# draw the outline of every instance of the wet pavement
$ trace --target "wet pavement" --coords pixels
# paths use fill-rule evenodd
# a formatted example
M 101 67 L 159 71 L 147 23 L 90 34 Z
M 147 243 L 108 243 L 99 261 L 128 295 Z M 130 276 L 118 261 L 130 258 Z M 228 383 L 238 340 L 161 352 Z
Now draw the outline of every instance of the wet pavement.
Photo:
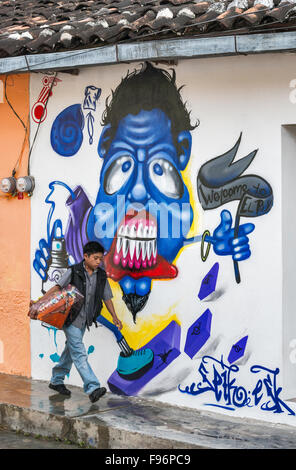
M 296 428 L 289 426 L 266 423 L 259 421 L 235 418 L 213 413 L 169 406 L 155 401 L 134 397 L 120 396 L 108 393 L 93 405 L 81 388 L 67 385 L 72 393 L 70 398 L 57 394 L 48 388 L 48 382 L 32 380 L 25 378 L 0 373 L 0 426 L 12 430 L 58 439 L 84 446 L 103 449 L 296 449 Z
M 7 449 L 9 450 L 12 449 L 65 449 L 69 450 L 74 449 L 82 449 L 82 447 L 77 445 L 69 444 L 61 442 L 56 440 L 45 438 L 37 438 L 21 433 L 5 430 L 0 428 L 0 450 Z

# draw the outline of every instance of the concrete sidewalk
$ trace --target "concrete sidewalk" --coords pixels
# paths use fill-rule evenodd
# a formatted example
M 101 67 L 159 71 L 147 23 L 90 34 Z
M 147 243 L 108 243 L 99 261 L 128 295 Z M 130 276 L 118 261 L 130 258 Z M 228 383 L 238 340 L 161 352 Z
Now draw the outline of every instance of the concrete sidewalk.
M 48 383 L 0 373 L 0 426 L 12 430 L 65 440 L 95 448 L 106 449 L 296 449 L 296 431 L 294 427 L 264 423 L 259 421 L 227 417 L 219 414 L 175 407 L 137 397 L 124 397 L 108 393 L 95 404 L 91 404 L 81 388 L 67 385 L 73 394 L 69 399 L 55 393 L 48 388 Z

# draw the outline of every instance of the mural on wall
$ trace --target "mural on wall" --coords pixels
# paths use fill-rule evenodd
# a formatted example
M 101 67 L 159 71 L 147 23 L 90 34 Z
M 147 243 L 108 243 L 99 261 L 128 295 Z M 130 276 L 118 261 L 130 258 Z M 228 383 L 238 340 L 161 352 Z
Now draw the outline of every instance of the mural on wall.
M 273 193 L 269 183 L 262 178 L 256 175 L 247 175 L 241 176 L 244 171 L 248 168 L 256 155 L 257 150 L 242 158 L 234 163 L 232 162 L 236 156 L 241 140 L 241 135 L 234 147 L 228 152 L 205 163 L 200 169 L 197 179 L 197 189 L 200 202 L 204 210 L 210 210 L 219 207 L 235 200 L 239 200 L 239 204 L 237 210 L 235 218 L 235 225 L 232 230 L 232 217 L 230 212 L 225 210 L 221 212 L 221 226 L 217 232 L 214 232 L 214 239 L 208 236 L 204 239 L 212 243 L 215 253 L 224 255 L 233 254 L 234 268 L 236 281 L 240 283 L 240 276 L 238 266 L 238 261 L 247 258 L 250 253 L 246 243 L 243 249 L 246 252 L 244 257 L 241 250 L 236 256 L 231 249 L 229 243 L 239 244 L 239 238 L 244 237 L 247 243 L 246 235 L 254 229 L 254 225 L 250 223 L 240 227 L 240 217 L 257 217 L 265 214 L 269 212 L 273 204 Z
M 31 117 L 35 123 L 40 123 L 44 122 L 47 116 L 47 112 L 46 105 L 49 97 L 52 96 L 52 88 L 58 84 L 62 80 L 58 78 L 46 75 L 42 80 L 43 86 L 39 95 L 31 110 Z
M 250 372 L 254 374 L 259 374 L 259 378 L 252 391 L 242 386 L 236 385 L 237 375 L 240 369 L 238 365 L 226 365 L 222 356 L 220 360 L 210 356 L 203 356 L 198 371 L 203 381 L 197 383 L 193 383 L 189 386 L 182 387 L 178 387 L 181 393 L 197 396 L 204 393 L 209 392 L 214 395 L 214 403 L 204 403 L 205 406 L 212 406 L 222 408 L 233 411 L 237 408 L 260 406 L 261 410 L 277 413 L 287 412 L 295 417 L 295 413 L 279 396 L 283 388 L 277 386 L 277 377 L 280 371 L 279 368 L 273 370 L 259 365 L 254 365 L 250 368 Z
M 183 103 L 175 82 L 175 71 L 171 75 L 166 71 L 147 64 L 143 70 L 128 74 L 117 87 L 103 114 L 103 127 L 98 146 L 98 154 L 103 160 L 100 178 L 100 184 L 95 205 L 92 207 L 85 190 L 80 186 L 72 190 L 66 204 L 69 210 L 69 221 L 65 236 L 68 254 L 72 255 L 75 261 L 82 259 L 82 245 L 89 240 L 98 240 L 107 251 L 105 265 L 108 276 L 119 283 L 123 292 L 123 299 L 136 321 L 137 312 L 143 308 L 148 300 L 152 280 L 176 278 L 178 271 L 173 262 L 184 244 L 195 241 L 186 239 L 193 220 L 193 210 L 190 203 L 189 192 L 181 173 L 186 167 L 190 159 L 192 139 L 191 132 L 197 125 L 191 124 L 189 112 Z M 212 244 L 217 255 L 231 255 L 236 262 L 246 259 L 251 255 L 247 236 L 254 228 L 253 224 L 236 225 L 236 235 L 231 227 L 231 213 L 224 210 L 221 214 L 221 220 L 212 237 L 206 236 L 205 240 Z M 212 175 L 219 172 L 222 165 L 230 167 L 223 181 L 219 182 L 222 193 L 231 191 L 231 184 L 236 185 L 235 180 L 251 162 L 256 152 L 230 166 L 238 148 L 238 144 L 227 154 L 202 167 L 198 179 L 198 191 L 203 197 L 206 189 L 217 187 Z M 62 112 L 54 121 L 51 132 L 51 144 L 60 155 L 75 155 L 83 137 L 74 138 L 75 132 L 65 131 L 66 126 L 83 127 L 80 105 L 73 105 Z M 217 204 L 215 195 L 206 196 L 205 209 L 218 207 L 233 199 L 243 198 L 243 208 L 246 204 L 244 194 L 250 189 L 243 180 L 239 194 L 230 195 Z M 272 204 L 271 194 L 268 208 L 255 215 L 268 212 Z M 216 201 L 207 207 L 211 198 Z
M 92 113 L 96 111 L 97 102 L 101 94 L 101 89 L 91 85 L 85 88 L 83 105 L 77 104 L 72 105 L 63 110 L 56 118 L 51 129 L 51 143 L 53 150 L 63 157 L 73 157 L 79 150 L 83 140 L 83 130 L 85 126 L 85 119 L 88 125 L 86 125 L 89 138 L 89 144 L 93 144 L 94 126 L 95 119 Z M 83 111 L 87 112 L 85 118 Z
M 42 281 L 42 291 L 46 291 L 69 265 L 80 261 L 83 257 L 82 245 L 91 240 L 99 241 L 106 251 L 104 263 L 107 276 L 120 285 L 123 300 L 135 325 L 145 306 L 149 305 L 149 299 L 154 283 L 160 280 L 167 282 L 178 277 L 178 268 L 174 263 L 182 248 L 194 243 L 201 243 L 201 259 L 206 262 L 211 245 L 217 257 L 228 256 L 233 260 L 236 283 L 240 282 L 238 263 L 249 258 L 251 254 L 248 236 L 256 227 L 252 222 L 241 223 L 241 217 L 257 217 L 267 214 L 273 206 L 273 192 L 268 182 L 258 175 L 243 175 L 255 158 L 257 150 L 232 163 L 238 152 L 242 135 L 229 151 L 208 161 L 201 166 L 197 176 L 195 194 L 191 193 L 183 174 L 191 158 L 192 133 L 199 123 L 192 123 L 190 112 L 181 97 L 181 88 L 177 88 L 175 70 L 168 71 L 147 63 L 140 69 L 126 74 L 108 99 L 102 117 L 102 129 L 99 137 L 97 151 L 102 163 L 95 203 L 91 204 L 89 195 L 83 184 L 73 187 L 59 180 L 51 181 L 45 203 L 49 205 L 47 224 L 47 238 L 41 238 L 32 264 Z M 109 377 L 108 384 L 112 392 L 127 395 L 135 395 L 182 354 L 193 360 L 211 336 L 213 314 L 209 308 L 197 315 L 194 322 L 183 333 L 181 324 L 174 319 L 138 350 L 149 349 L 153 351 L 153 362 L 136 377 L 124 378 L 117 367 Z M 83 105 L 75 104 L 66 108 L 54 119 L 50 134 L 51 148 L 62 157 L 73 157 L 78 153 L 83 141 L 83 130 L 87 119 L 88 144 L 92 145 L 99 130 L 93 115 L 102 89 L 89 85 L 85 90 Z M 197 196 L 203 211 L 215 210 L 228 203 L 238 201 L 236 215 L 224 208 L 217 215 L 216 227 L 212 234 L 207 230 L 193 237 L 188 237 L 195 216 L 191 200 Z M 60 220 L 54 220 L 54 202 L 50 199 L 56 185 L 63 185 L 69 193 L 65 204 L 69 213 L 66 228 Z M 216 261 L 201 281 L 199 292 L 191 295 L 203 301 L 215 293 L 220 266 Z M 231 350 L 227 351 L 229 366 L 218 360 L 220 368 L 238 373 L 239 367 L 232 364 L 246 355 L 248 335 L 237 339 Z M 180 392 L 194 395 L 196 390 L 193 386 L 179 387 Z M 181 332 L 186 336 L 185 349 L 181 351 Z M 279 373 L 268 369 L 267 381 Z M 212 385 L 207 389 L 198 387 L 198 394 L 214 389 Z M 284 404 L 277 399 L 276 411 Z M 279 392 L 274 384 L 273 392 L 278 398 Z M 218 403 L 221 395 L 216 390 L 215 396 Z M 237 403 L 232 402 L 225 405 L 230 409 Z M 261 366 L 254 366 L 251 372 L 255 373 Z M 264 382 L 268 394 L 272 392 Z M 204 367 L 205 357 L 199 367 Z M 260 401 L 257 394 L 255 398 L 256 403 Z

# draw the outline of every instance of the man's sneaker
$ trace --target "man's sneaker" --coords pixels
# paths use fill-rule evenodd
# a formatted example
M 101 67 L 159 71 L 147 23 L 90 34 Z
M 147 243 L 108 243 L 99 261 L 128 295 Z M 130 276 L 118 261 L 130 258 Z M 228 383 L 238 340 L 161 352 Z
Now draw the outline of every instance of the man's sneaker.
M 61 394 L 66 396 L 70 396 L 71 395 L 71 391 L 66 388 L 65 385 L 61 384 L 55 385 L 51 383 L 49 384 L 49 388 L 56 391 Z
M 152 366 L 154 359 L 154 354 L 152 350 L 148 348 L 135 351 L 129 356 L 123 356 L 121 352 L 117 364 L 117 371 L 119 375 L 123 378 L 127 380 L 134 380 L 139 378 L 147 372 Z
M 100 387 L 102 388 L 95 389 L 89 396 L 90 401 L 93 403 L 100 399 L 106 392 L 107 391 L 105 387 Z

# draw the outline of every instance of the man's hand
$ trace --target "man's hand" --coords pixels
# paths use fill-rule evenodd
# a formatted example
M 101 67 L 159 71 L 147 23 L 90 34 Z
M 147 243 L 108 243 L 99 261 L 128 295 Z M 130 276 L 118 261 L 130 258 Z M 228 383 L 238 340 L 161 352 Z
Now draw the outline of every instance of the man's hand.
M 117 326 L 120 331 L 123 327 L 122 323 L 116 315 L 114 316 L 112 316 L 113 321 L 115 325 L 116 326 Z
M 107 300 L 104 300 L 104 302 L 106 306 L 112 317 L 114 323 L 118 328 L 120 331 L 123 327 L 122 323 L 119 319 L 116 314 L 113 303 L 111 299 Z
M 233 260 L 238 261 L 244 260 L 250 257 L 251 253 L 249 245 L 249 239 L 246 235 L 254 231 L 255 225 L 251 223 L 247 223 L 239 226 L 238 236 L 234 238 L 234 229 L 231 228 L 232 224 L 232 218 L 231 213 L 227 210 L 223 210 L 220 215 L 221 221 L 217 228 L 214 231 L 212 237 L 206 235 L 205 240 L 211 242 L 213 245 L 214 252 L 218 255 L 232 255 Z
M 36 320 L 38 315 L 38 311 L 36 307 L 34 307 L 36 303 L 40 301 L 40 300 L 44 301 L 52 294 L 56 293 L 61 290 L 60 286 L 56 285 L 55 285 L 45 294 L 36 301 L 30 300 L 29 309 L 28 315 L 31 319 Z
M 29 311 L 27 316 L 31 317 L 29 318 L 35 320 L 36 320 L 38 315 L 38 313 L 36 309 L 35 311 L 33 306 L 35 302 L 31 300 L 29 306 Z

